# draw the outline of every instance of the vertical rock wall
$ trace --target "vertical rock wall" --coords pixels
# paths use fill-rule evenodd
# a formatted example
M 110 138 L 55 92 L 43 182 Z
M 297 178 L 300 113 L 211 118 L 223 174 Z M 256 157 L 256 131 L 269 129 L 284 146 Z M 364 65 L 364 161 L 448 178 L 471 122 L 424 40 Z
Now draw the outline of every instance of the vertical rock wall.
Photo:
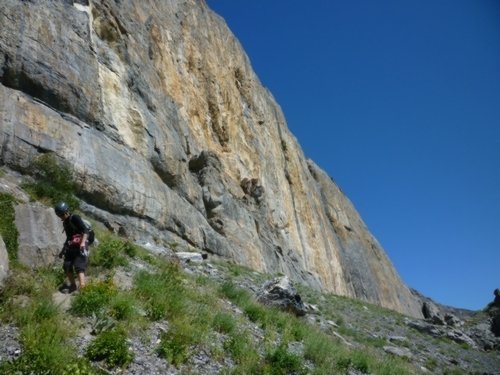
M 240 45 L 221 18 L 215 14 L 201 0 L 87 1 L 35 1 L 4 0 L 0 9 L 0 67 L 0 161 L 23 172 L 37 154 L 49 152 L 73 164 L 81 196 L 95 212 L 128 224 L 130 234 L 136 237 L 160 237 L 224 256 L 261 271 L 285 273 L 292 278 L 329 291 L 366 300 L 415 316 L 421 315 L 418 304 L 346 197 L 324 172 L 305 157 L 298 143 L 287 128 L 283 113 L 271 94 L 261 85 Z

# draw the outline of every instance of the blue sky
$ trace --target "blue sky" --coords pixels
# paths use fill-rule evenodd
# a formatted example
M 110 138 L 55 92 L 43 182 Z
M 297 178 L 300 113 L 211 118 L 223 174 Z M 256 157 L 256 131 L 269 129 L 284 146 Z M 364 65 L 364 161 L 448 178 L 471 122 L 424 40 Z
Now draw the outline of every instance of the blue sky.
M 441 303 L 461 308 L 480 309 L 493 299 L 493 289 L 500 286 L 500 2 L 496 0 L 377 0 L 335 0 L 207 0 L 208 5 L 225 20 L 245 49 L 260 80 L 273 94 L 283 110 L 289 127 L 302 146 L 306 155 L 320 165 L 341 187 L 385 250 L 403 279 L 408 285 Z

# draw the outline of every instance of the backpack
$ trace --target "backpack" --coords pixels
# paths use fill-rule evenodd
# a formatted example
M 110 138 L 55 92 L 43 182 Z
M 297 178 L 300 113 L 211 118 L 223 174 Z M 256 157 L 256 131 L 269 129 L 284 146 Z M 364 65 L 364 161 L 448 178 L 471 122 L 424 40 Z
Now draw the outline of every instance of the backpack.
M 88 241 L 89 246 L 93 244 L 95 239 L 95 234 L 92 228 L 92 226 L 90 222 L 82 217 L 81 216 L 82 221 L 88 230 L 89 230 Z M 73 228 L 74 229 L 76 229 L 74 225 L 71 220 L 73 215 L 72 214 L 69 220 L 69 221 Z

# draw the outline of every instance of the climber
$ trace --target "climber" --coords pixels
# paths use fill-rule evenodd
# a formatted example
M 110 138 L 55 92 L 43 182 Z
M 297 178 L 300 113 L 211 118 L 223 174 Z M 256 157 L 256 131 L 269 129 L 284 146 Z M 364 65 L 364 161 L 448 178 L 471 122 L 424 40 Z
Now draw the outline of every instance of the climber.
M 495 297 L 494 300 L 487 305 L 486 310 L 489 310 L 493 308 L 500 308 L 500 289 L 496 288 L 493 293 Z
M 74 273 L 76 271 L 78 277 L 79 287 L 81 289 L 85 287 L 85 272 L 87 264 L 89 238 L 90 228 L 84 222 L 80 216 L 75 214 L 70 213 L 68 205 L 64 202 L 60 202 L 54 208 L 57 216 L 62 220 L 65 233 L 66 233 L 66 240 L 62 249 L 59 254 L 59 258 L 64 258 L 63 268 L 67 277 L 67 283 L 63 284 L 59 290 L 63 293 L 71 293 L 77 290 Z

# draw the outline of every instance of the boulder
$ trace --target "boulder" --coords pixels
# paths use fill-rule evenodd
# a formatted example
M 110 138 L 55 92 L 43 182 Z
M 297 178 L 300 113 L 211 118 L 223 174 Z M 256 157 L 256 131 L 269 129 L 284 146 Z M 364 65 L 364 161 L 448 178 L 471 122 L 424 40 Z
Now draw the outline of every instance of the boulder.
M 3 286 L 4 281 L 8 274 L 9 268 L 9 260 L 7 250 L 4 242 L 1 236 L 0 237 L 0 288 L 4 287 Z
M 284 276 L 282 277 L 278 277 L 266 282 L 258 293 L 257 297 L 259 302 L 265 305 L 275 306 L 287 311 L 293 312 L 296 316 L 304 316 L 306 313 L 306 308 L 301 298 L 292 285 L 288 277 Z
M 444 318 L 446 325 L 454 327 L 459 327 L 464 325 L 464 322 L 454 315 L 449 313 L 447 314 L 446 314 Z
M 392 354 L 396 356 L 404 358 L 411 359 L 413 356 L 409 348 L 402 347 L 388 346 L 384 346 L 383 348 L 385 352 Z
M 422 307 L 422 312 L 425 319 L 433 323 L 434 324 L 440 325 L 444 325 L 445 321 L 441 314 L 441 313 L 437 305 L 430 301 L 424 301 Z
M 33 268 L 48 266 L 55 262 L 65 240 L 62 224 L 60 220 L 55 214 L 54 210 L 38 203 L 28 203 L 15 206 L 15 222 L 19 235 L 18 241 L 19 245 L 18 250 L 18 259 L 21 264 Z
M 178 259 L 186 263 L 194 262 L 195 263 L 201 263 L 203 260 L 207 259 L 207 254 L 204 254 L 192 252 L 176 252 L 175 254 Z

